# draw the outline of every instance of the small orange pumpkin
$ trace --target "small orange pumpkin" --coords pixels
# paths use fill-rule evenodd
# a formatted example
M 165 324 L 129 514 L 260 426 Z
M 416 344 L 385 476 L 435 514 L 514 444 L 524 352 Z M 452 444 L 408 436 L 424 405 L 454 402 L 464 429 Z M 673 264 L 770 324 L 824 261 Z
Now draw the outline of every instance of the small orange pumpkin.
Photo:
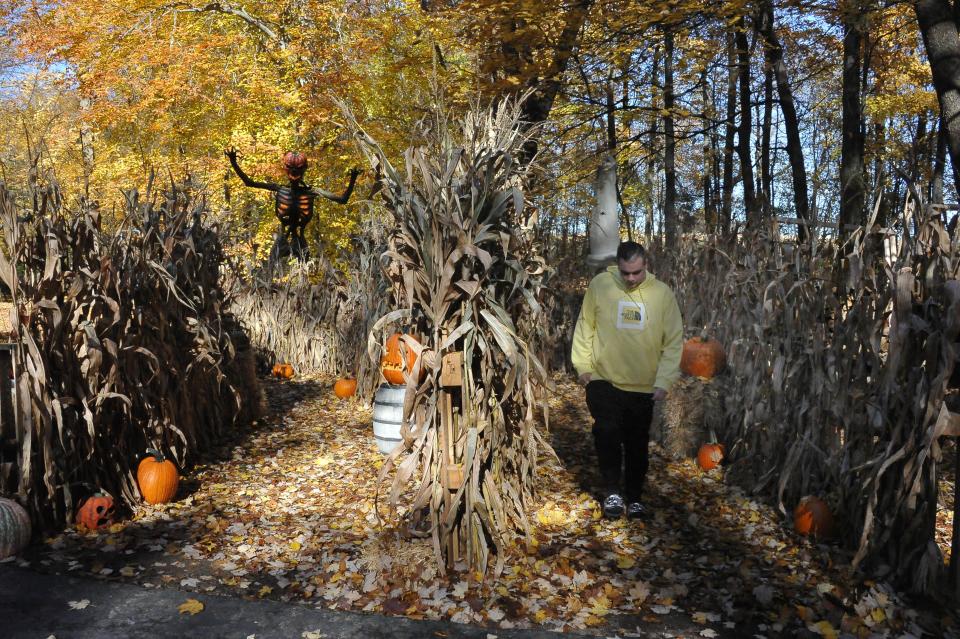
M 713 378 L 717 374 L 722 371 L 726 364 L 725 352 L 720 342 L 707 336 L 704 332 L 703 334 L 686 341 L 683 346 L 680 365 L 681 371 L 689 375 L 707 379 Z
M 145 501 L 150 504 L 159 504 L 171 501 L 175 495 L 179 484 L 179 474 L 176 466 L 159 451 L 155 449 L 148 449 L 147 452 L 149 456 L 143 459 L 138 466 L 137 473 L 137 481 Z
M 794 510 L 794 528 L 800 535 L 824 538 L 831 537 L 833 530 L 833 518 L 829 508 L 823 500 L 816 496 L 804 496 Z
M 344 378 L 338 380 L 334 385 L 334 393 L 338 398 L 343 399 L 353 396 L 356 393 L 357 383 L 356 379 Z
M 717 443 L 705 443 L 700 448 L 697 455 L 697 461 L 698 465 L 702 470 L 707 471 L 711 470 L 717 467 L 723 459 L 725 450 L 724 445 Z
M 417 357 L 413 349 L 406 345 L 406 367 L 404 363 L 401 351 L 401 333 L 396 333 L 387 338 L 385 352 L 381 360 L 381 369 L 384 377 L 388 383 L 396 385 L 405 384 L 404 372 L 413 370 Z M 411 335 L 404 335 L 408 339 L 419 343 L 416 337 Z
M 291 379 L 294 375 L 294 370 L 291 364 L 278 364 L 280 363 L 274 365 L 272 372 L 273 375 L 281 379 Z
M 96 530 L 102 527 L 108 526 L 113 523 L 114 507 L 114 500 L 111 496 L 101 491 L 87 498 L 78 510 L 76 518 L 76 522 L 84 526 L 90 530 Z

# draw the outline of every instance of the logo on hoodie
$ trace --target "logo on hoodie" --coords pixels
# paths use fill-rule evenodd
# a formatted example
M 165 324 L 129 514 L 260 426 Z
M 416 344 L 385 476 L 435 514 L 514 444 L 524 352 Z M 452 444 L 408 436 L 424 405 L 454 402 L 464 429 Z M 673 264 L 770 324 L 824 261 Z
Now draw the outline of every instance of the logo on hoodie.
M 646 322 L 647 314 L 645 304 L 641 302 L 637 302 L 630 300 L 620 300 L 618 303 L 616 328 L 630 330 L 644 330 L 646 326 Z

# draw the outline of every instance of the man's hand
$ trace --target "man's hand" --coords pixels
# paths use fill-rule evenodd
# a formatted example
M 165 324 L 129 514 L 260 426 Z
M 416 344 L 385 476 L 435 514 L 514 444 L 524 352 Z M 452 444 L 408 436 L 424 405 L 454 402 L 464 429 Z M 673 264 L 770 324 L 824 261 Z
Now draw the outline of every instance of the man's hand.
M 362 169 L 358 168 L 359 167 L 355 167 L 350 170 L 350 177 L 351 179 L 355 179 L 356 177 L 362 173 Z
M 586 386 L 592 379 L 592 373 L 585 373 L 579 376 L 578 381 L 582 386 Z
M 653 396 L 653 400 L 657 402 L 662 401 L 667 397 L 667 391 L 661 388 L 654 388 Z
M 230 159 L 230 161 L 235 163 L 237 159 L 237 151 L 233 146 L 228 149 L 224 150 L 225 155 Z

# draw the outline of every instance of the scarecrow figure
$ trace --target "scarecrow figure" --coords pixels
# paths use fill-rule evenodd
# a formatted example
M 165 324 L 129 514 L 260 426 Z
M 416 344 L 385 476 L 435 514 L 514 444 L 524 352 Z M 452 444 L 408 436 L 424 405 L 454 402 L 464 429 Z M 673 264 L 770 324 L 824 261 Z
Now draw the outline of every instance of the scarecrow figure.
M 289 179 L 289 185 L 255 181 L 245 174 L 238 164 L 236 150 L 232 148 L 225 150 L 233 169 L 246 186 L 272 191 L 275 195 L 275 213 L 281 224 L 282 233 L 271 253 L 271 262 L 293 255 L 302 261 L 308 258 L 309 254 L 304 234 L 304 229 L 313 216 L 314 199 L 319 196 L 341 204 L 346 204 L 353 190 L 357 176 L 361 171 L 357 168 L 351 169 L 348 186 L 342 195 L 338 196 L 320 188 L 312 188 L 303 181 L 303 176 L 308 166 L 307 158 L 304 154 L 294 151 L 287 151 L 283 157 L 284 170 Z

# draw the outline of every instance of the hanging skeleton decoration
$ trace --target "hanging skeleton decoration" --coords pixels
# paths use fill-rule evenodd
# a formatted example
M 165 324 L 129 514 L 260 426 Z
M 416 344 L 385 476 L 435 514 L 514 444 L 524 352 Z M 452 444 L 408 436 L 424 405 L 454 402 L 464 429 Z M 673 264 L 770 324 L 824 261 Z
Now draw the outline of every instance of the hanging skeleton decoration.
M 303 182 L 303 176 L 308 166 L 307 158 L 304 154 L 294 151 L 287 151 L 283 157 L 283 166 L 289 181 L 288 185 L 255 181 L 245 174 L 238 164 L 236 150 L 232 148 L 225 151 L 233 169 L 246 186 L 272 191 L 275 195 L 275 213 L 281 224 L 282 233 L 271 253 L 271 262 L 292 255 L 301 260 L 305 260 L 310 257 L 303 231 L 313 216 L 314 199 L 319 196 L 340 204 L 346 204 L 353 190 L 360 169 L 354 167 L 350 172 L 349 183 L 343 194 L 339 196 L 319 188 L 312 188 Z

